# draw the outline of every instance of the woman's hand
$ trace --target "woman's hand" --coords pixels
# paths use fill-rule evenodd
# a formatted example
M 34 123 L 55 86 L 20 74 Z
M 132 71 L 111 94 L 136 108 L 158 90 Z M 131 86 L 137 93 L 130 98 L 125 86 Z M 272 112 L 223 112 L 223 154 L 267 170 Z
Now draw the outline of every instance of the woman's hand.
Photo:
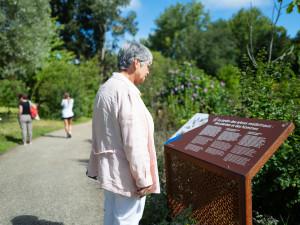
M 149 186 L 145 187 L 144 187 L 137 190 L 137 195 L 141 198 L 150 193 L 150 191 L 152 187 L 152 185 Z

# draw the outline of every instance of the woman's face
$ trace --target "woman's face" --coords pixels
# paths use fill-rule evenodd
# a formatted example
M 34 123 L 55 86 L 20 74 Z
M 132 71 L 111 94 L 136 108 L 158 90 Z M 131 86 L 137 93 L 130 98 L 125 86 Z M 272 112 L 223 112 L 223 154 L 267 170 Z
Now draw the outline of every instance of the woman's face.
M 142 63 L 138 61 L 136 64 L 135 76 L 134 83 L 135 85 L 140 84 L 144 82 L 149 73 L 149 64 L 147 63 Z

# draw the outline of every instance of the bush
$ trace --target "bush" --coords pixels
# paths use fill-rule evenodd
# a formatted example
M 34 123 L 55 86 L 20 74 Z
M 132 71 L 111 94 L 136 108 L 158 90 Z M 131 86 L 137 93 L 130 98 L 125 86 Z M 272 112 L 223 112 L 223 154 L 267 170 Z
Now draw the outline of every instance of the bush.
M 289 219 L 291 224 L 299 224 L 300 220 L 299 210 L 300 212 L 300 79 L 296 77 L 287 62 L 277 62 L 272 64 L 268 64 L 260 60 L 257 68 L 247 67 L 243 73 L 241 81 L 242 89 L 242 104 L 239 110 L 240 116 L 274 120 L 292 121 L 296 127 L 294 132 L 262 169 L 253 180 L 253 197 L 254 209 L 261 213 L 272 215 L 275 219 L 281 217 L 285 220 Z
M 5 80 L 0 80 L 0 105 L 8 107 L 17 107 L 19 102 L 18 101 L 18 94 L 22 93 L 26 93 L 26 91 L 25 84 L 21 81 L 17 80 L 13 80 L 3 79 Z
M 53 60 L 41 71 L 37 75 L 37 83 L 34 89 L 34 96 L 36 101 L 39 105 L 40 113 L 42 117 L 55 118 L 60 118 L 61 110 L 61 102 L 63 94 L 66 90 L 74 99 L 74 112 L 76 117 L 85 116 L 90 116 L 92 112 L 92 107 L 95 95 L 98 89 L 100 83 L 99 68 L 95 59 L 89 61 L 83 62 L 79 65 L 75 65 L 72 63 L 61 60 Z
M 232 65 L 226 65 L 219 70 L 217 74 L 218 79 L 224 82 L 226 90 L 229 92 L 232 103 L 231 105 L 234 106 L 239 103 L 241 90 L 240 83 L 241 76 L 241 72 L 239 68 Z
M 169 79 L 168 75 L 168 71 L 172 68 L 176 66 L 176 62 L 172 60 L 161 55 L 161 53 L 157 52 L 152 52 L 153 56 L 153 63 L 151 66 L 149 75 L 145 81 L 139 88 L 142 94 L 143 101 L 144 101 L 147 106 L 153 109 L 155 109 L 159 108 L 159 104 L 157 101 L 156 96 L 158 96 L 165 88 L 165 84 Z
M 164 89 L 160 94 L 158 100 L 162 107 L 162 113 L 161 120 L 168 121 L 166 125 L 168 130 L 169 129 L 179 128 L 183 124 L 194 114 L 198 112 L 213 114 L 228 114 L 231 110 L 229 103 L 229 96 L 222 83 L 218 80 L 207 75 L 201 70 L 189 63 L 184 63 L 184 64 L 169 70 L 167 75 L 168 79 L 164 82 Z
M 287 224 L 294 225 L 299 224 L 300 220 L 300 127 L 300 79 L 295 75 L 288 62 L 280 61 L 269 64 L 264 62 L 264 56 L 260 55 L 257 61 L 258 65 L 255 69 L 249 65 L 249 61 L 241 73 L 238 68 L 230 66 L 223 67 L 218 74 L 219 79 L 224 80 L 225 86 L 219 81 L 210 77 L 200 70 L 188 63 L 179 66 L 175 64 L 169 67 L 165 75 L 157 86 L 164 85 L 158 96 L 153 97 L 157 103 L 153 104 L 155 113 L 155 122 L 157 130 L 176 130 L 197 111 L 212 114 L 229 114 L 243 117 L 273 120 L 292 121 L 295 125 L 295 131 L 261 170 L 253 179 L 253 207 L 255 211 L 253 219 L 255 224 Z M 164 187 L 161 196 L 151 196 L 148 201 L 143 220 L 146 224 L 166 224 L 170 223 L 166 201 L 166 195 Z M 175 132 L 170 132 L 170 136 L 165 134 L 164 141 L 159 141 L 158 146 L 163 146 L 163 142 Z M 186 221 L 188 220 L 190 214 L 185 214 Z M 159 172 L 163 171 L 162 161 Z M 164 178 L 161 174 L 163 186 Z M 187 221 L 179 224 L 188 224 Z M 174 218 L 173 222 L 179 218 Z
M 191 209 L 189 208 L 185 210 L 174 218 L 170 218 L 170 211 L 167 204 L 166 182 L 165 178 L 164 167 L 164 149 L 163 143 L 175 132 L 171 131 L 161 131 L 155 133 L 155 144 L 157 152 L 158 165 L 159 169 L 159 173 L 161 188 L 161 194 L 154 194 L 147 196 L 145 208 L 142 220 L 141 220 L 140 224 L 147 225 L 192 225 L 197 223 L 191 218 Z
M 278 223 L 279 221 L 270 216 L 268 216 L 262 215 L 255 211 L 253 213 L 253 224 L 256 225 L 278 225 Z

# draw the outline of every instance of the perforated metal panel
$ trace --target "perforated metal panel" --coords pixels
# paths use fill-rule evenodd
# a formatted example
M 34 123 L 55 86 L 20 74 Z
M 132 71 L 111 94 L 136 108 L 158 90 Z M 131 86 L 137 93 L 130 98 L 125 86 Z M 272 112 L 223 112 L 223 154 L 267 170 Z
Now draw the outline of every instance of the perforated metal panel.
M 192 216 L 197 220 L 199 225 L 239 225 L 242 217 L 240 208 L 241 204 L 241 200 L 239 196 L 241 192 L 241 188 L 240 181 L 219 173 L 216 173 L 202 167 L 200 162 L 183 159 L 177 154 L 166 152 L 167 178 L 168 197 L 169 205 L 174 216 L 181 212 L 184 209 L 191 206 L 193 211 Z
M 197 220 L 199 225 L 252 225 L 252 199 L 251 180 L 294 129 L 294 125 L 288 122 L 272 121 L 226 116 L 215 116 L 209 115 L 207 122 L 178 136 L 174 139 L 169 139 L 165 146 L 165 157 L 167 190 L 169 205 L 174 216 L 186 208 L 192 206 L 192 216 Z M 186 129 L 190 127 L 195 121 L 186 124 Z

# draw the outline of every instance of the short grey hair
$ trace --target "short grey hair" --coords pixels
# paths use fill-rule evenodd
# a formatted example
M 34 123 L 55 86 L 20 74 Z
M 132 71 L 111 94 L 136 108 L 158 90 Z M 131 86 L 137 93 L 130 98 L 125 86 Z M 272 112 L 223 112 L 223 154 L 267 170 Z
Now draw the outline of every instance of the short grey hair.
M 143 45 L 137 42 L 126 42 L 122 48 L 120 50 L 118 54 L 118 67 L 120 70 L 124 70 L 128 69 L 134 60 L 137 59 L 142 64 L 146 64 L 146 63 L 150 65 L 152 63 L 153 57 L 149 49 Z

